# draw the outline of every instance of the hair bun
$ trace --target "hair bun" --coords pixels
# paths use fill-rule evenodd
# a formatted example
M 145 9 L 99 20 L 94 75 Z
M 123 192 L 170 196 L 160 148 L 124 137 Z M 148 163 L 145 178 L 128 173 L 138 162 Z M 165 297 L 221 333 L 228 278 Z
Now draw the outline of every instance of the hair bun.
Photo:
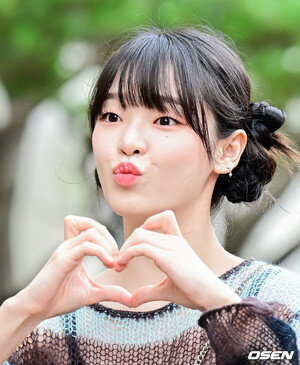
M 277 130 L 282 126 L 285 121 L 287 116 L 286 113 L 275 107 L 271 106 L 266 102 L 256 103 L 250 103 L 252 118 L 256 120 L 257 119 L 261 121 L 267 128 L 269 130 L 269 134 Z

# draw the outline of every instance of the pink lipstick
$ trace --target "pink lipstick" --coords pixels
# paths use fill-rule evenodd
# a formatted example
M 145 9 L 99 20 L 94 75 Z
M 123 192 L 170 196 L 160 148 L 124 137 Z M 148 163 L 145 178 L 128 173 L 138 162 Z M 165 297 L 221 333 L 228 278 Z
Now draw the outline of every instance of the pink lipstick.
M 113 168 L 114 178 L 115 182 L 123 186 L 130 186 L 140 178 L 142 174 L 138 168 L 134 165 L 131 163 L 120 163 Z

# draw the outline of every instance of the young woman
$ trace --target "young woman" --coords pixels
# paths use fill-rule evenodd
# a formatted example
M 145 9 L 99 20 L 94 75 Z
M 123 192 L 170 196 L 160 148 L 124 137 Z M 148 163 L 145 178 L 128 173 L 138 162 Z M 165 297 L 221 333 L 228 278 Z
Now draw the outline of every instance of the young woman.
M 242 61 L 223 36 L 203 27 L 189 26 L 172 30 L 150 27 L 138 28 L 117 47 L 104 65 L 92 95 L 89 114 L 96 168 L 95 173 L 96 181 L 111 209 L 123 218 L 125 242 L 120 249 L 106 227 L 89 218 L 69 215 L 65 219 L 65 239 L 31 283 L 15 296 L 5 301 L 0 310 L 1 333 L 0 346 L 0 360 L 6 364 L 240 364 L 254 363 L 267 364 L 266 359 L 281 359 L 281 364 L 297 364 L 300 330 L 300 277 L 286 269 L 254 258 L 243 259 L 227 252 L 219 242 L 212 227 L 211 218 L 220 208 L 224 196 L 233 203 L 252 202 L 260 198 L 266 185 L 273 177 L 277 164 L 275 157 L 288 157 L 299 166 L 300 158 L 288 138 L 277 131 L 285 121 L 285 113 L 268 104 L 251 101 L 250 82 Z M 86 255 L 96 256 L 108 269 L 92 280 L 86 272 L 82 261 Z

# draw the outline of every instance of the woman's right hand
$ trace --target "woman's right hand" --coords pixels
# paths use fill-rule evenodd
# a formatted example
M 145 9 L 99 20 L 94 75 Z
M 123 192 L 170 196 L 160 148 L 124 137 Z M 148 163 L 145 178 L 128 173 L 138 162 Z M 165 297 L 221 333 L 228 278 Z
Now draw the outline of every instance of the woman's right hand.
M 86 256 L 97 256 L 104 265 L 109 268 L 114 268 L 114 263 L 113 256 L 118 254 L 119 249 L 116 242 L 105 226 L 90 218 L 70 215 L 64 217 L 64 223 L 65 241 L 60 244 L 42 269 L 28 286 L 19 293 L 30 314 L 44 319 L 71 312 L 86 305 L 90 305 L 100 301 L 113 301 L 121 303 L 129 307 L 131 306 L 131 294 L 125 289 L 119 286 L 113 285 L 99 285 L 90 278 L 86 272 L 83 261 Z

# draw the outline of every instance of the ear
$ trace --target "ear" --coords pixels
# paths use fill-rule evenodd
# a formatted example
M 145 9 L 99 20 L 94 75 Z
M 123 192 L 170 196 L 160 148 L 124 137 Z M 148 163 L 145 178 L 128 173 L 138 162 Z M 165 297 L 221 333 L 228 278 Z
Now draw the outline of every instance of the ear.
M 215 160 L 213 167 L 213 171 L 219 174 L 224 174 L 228 173 L 232 170 L 238 165 L 240 158 L 246 146 L 247 140 L 247 136 L 246 132 L 242 129 L 238 129 L 230 136 L 224 139 L 220 139 L 217 143 L 217 147 L 216 151 Z

